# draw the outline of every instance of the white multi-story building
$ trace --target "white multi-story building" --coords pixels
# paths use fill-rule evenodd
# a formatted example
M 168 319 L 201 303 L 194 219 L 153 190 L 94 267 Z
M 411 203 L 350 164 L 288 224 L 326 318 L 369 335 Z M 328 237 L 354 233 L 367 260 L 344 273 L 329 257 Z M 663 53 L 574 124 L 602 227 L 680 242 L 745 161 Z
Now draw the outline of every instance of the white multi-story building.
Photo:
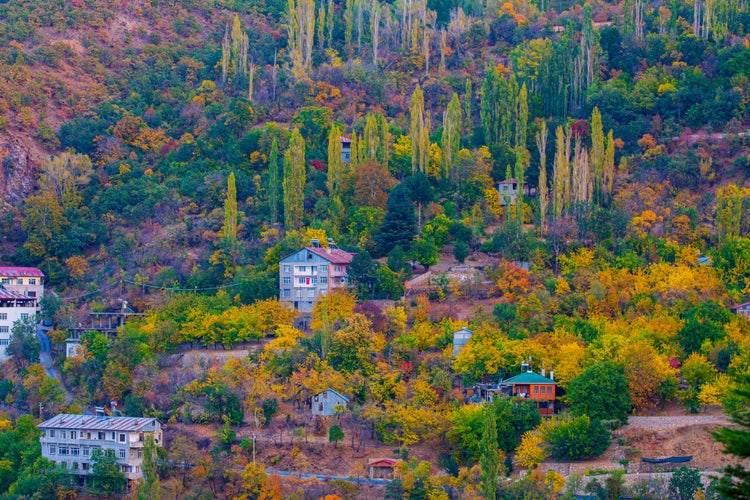
M 37 309 L 37 298 L 29 297 L 10 291 L 0 287 L 0 361 L 4 360 L 8 357 L 6 351 L 12 331 L 13 323 L 19 320 L 23 320 L 36 317 Z
M 154 418 L 117 417 L 66 414 L 60 414 L 38 425 L 42 432 L 40 439 L 43 457 L 63 467 L 73 474 L 84 476 L 91 472 L 91 457 L 93 450 L 99 448 L 103 450 L 112 449 L 124 473 L 128 480 L 136 480 L 143 477 L 142 469 L 144 440 L 147 436 L 151 435 L 157 445 L 162 446 L 163 440 L 161 424 Z
M 318 297 L 325 295 L 332 289 L 347 286 L 348 280 L 347 270 L 355 254 L 341 250 L 330 241 L 328 247 L 321 247 L 317 240 L 312 240 L 312 247 L 306 247 L 283 259 L 279 263 L 279 273 L 280 301 L 290 303 L 297 310 L 303 313 L 310 313 Z

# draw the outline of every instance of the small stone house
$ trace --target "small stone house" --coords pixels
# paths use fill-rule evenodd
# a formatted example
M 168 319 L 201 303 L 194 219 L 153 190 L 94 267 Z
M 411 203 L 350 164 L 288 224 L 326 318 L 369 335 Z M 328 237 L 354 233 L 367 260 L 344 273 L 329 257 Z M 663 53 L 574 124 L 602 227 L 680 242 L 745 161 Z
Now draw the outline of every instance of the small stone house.
M 512 178 L 505 181 L 498 182 L 498 189 L 500 197 L 500 205 L 503 206 L 515 204 L 517 185 L 516 180 Z
M 340 405 L 345 408 L 350 400 L 331 388 L 329 388 L 315 395 L 310 398 L 312 416 L 332 416 L 336 414 L 336 407 Z

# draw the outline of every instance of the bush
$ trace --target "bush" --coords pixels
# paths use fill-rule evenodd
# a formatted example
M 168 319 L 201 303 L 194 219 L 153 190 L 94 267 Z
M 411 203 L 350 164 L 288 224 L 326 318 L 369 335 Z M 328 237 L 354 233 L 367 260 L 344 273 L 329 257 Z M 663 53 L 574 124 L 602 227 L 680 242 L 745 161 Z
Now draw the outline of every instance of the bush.
M 609 433 L 598 420 L 591 420 L 587 415 L 559 421 L 551 429 L 546 437 L 549 443 L 552 456 L 557 459 L 568 460 L 577 460 L 591 458 L 601 455 L 607 448 L 610 442 Z

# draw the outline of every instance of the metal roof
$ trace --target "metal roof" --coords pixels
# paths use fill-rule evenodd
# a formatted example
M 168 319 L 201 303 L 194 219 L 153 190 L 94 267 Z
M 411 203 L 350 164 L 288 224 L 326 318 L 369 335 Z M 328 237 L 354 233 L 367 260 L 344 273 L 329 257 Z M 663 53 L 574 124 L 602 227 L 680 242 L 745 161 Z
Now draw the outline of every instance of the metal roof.
M 38 299 L 35 297 L 29 297 L 25 295 L 19 293 L 5 289 L 0 286 L 0 300 L 8 300 L 27 301 L 32 302 Z
M 37 268 L 25 267 L 6 267 L 0 266 L 0 276 L 5 277 L 44 277 L 44 273 Z
M 42 429 L 67 429 L 76 430 L 80 429 L 85 430 L 126 431 L 139 431 L 150 425 L 158 425 L 158 421 L 154 418 L 128 417 L 116 417 L 68 414 L 60 414 L 38 425 Z
M 329 248 L 323 248 L 307 247 L 308 250 L 325 259 L 334 264 L 350 264 L 355 254 L 347 252 L 337 248 L 333 249 Z
M 556 384 L 556 382 L 548 378 L 536 373 L 532 372 L 525 372 L 510 378 L 503 381 L 502 380 L 502 384 Z

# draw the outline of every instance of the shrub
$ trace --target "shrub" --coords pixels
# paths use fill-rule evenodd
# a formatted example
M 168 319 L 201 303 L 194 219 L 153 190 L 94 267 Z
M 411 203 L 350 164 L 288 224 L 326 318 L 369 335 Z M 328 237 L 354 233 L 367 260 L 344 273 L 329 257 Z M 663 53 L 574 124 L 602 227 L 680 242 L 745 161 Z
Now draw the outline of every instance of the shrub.
M 610 438 L 609 433 L 598 420 L 591 420 L 587 415 L 573 418 L 561 420 L 551 427 L 546 436 L 553 457 L 557 459 L 570 460 L 577 460 L 595 457 L 600 455 L 609 447 Z

